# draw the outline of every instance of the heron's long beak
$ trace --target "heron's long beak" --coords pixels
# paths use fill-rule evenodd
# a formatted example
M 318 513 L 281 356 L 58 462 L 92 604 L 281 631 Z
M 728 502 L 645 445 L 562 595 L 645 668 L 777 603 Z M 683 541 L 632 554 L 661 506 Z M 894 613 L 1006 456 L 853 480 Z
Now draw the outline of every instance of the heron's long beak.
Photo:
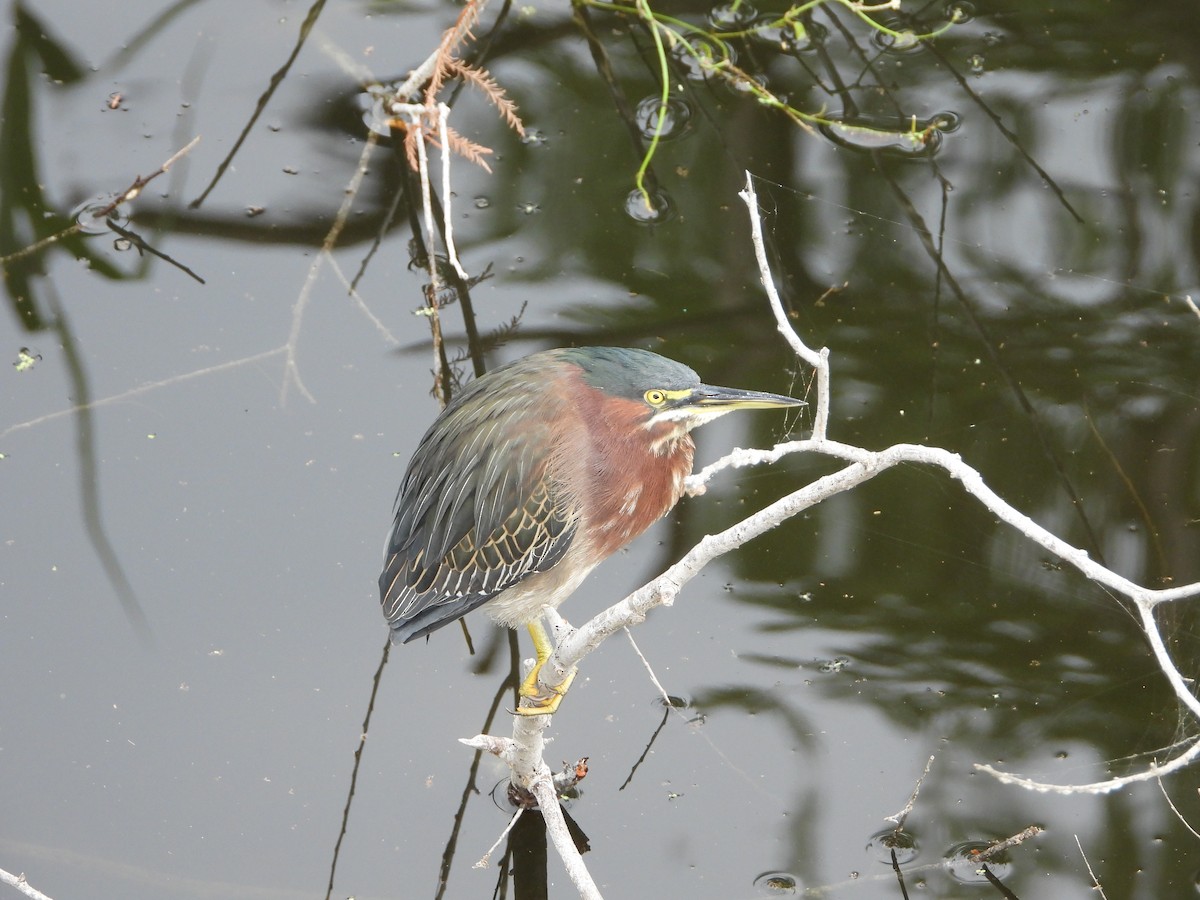
M 760 409 L 805 406 L 805 402 L 788 396 L 749 390 L 707 385 L 703 384 L 693 390 L 685 405 L 704 412 L 729 411 L 740 409 Z

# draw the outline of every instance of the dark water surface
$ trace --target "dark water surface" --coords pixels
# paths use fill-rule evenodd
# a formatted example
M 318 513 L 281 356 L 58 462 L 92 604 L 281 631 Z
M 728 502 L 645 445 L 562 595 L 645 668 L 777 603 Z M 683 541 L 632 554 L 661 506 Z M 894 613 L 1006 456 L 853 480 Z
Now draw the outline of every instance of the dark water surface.
M 323 898 L 385 632 L 375 584 L 393 496 L 411 450 L 436 412 L 422 270 L 412 265 L 408 205 L 389 217 L 402 179 L 390 139 L 376 147 L 334 253 L 320 250 L 364 151 L 363 82 L 400 77 L 430 52 L 458 9 L 447 3 L 40 2 L 6 4 L 0 132 L 0 257 L 62 229 L 79 206 L 123 189 L 198 135 L 202 141 L 126 209 L 122 225 L 205 281 L 107 232 L 63 241 L 5 265 L 0 413 L 0 863 L 55 898 Z M 512 7 L 490 42 L 489 71 L 517 102 L 530 135 L 523 142 L 470 90 L 457 99 L 451 121 L 460 133 L 495 150 L 492 175 L 461 161 L 453 167 L 455 232 L 469 274 L 492 273 L 471 292 L 481 332 L 520 323 L 489 365 L 564 343 L 646 346 L 691 364 L 709 381 L 810 396 L 809 376 L 777 337 L 759 286 L 738 189 L 755 172 L 777 273 L 798 330 L 834 358 L 832 437 L 871 448 L 916 441 L 959 452 L 1007 501 L 1132 580 L 1155 587 L 1200 579 L 1200 316 L 1183 299 L 1200 295 L 1200 16 L 1192 3 L 976 3 L 965 22 L 922 49 L 887 48 L 843 5 L 814 12 L 811 48 L 743 40 L 738 62 L 796 105 L 903 133 L 911 117 L 943 123 L 934 153 L 904 154 L 887 135 L 838 129 L 810 133 L 746 95 L 675 71 L 681 134 L 662 144 L 653 168 L 671 211 L 659 224 L 637 223 L 625 210 L 639 156 L 579 26 L 561 3 Z M 901 898 L 880 835 L 936 754 L 906 828 L 917 843 L 905 885 L 914 897 L 1003 897 L 992 884 L 960 884 L 940 864 L 952 847 L 1043 826 L 1046 832 L 1009 852 L 1004 883 L 1021 899 L 1095 897 L 1080 845 L 1110 899 L 1195 896 L 1200 847 L 1163 798 L 1200 828 L 1199 778 L 1191 771 L 1100 797 L 1033 794 L 976 772 L 976 762 L 1067 784 L 1139 771 L 1200 731 L 1171 694 L 1132 615 L 1117 600 L 1003 526 L 943 474 L 909 466 L 825 503 L 710 569 L 635 633 L 659 680 L 689 706 L 667 718 L 641 663 L 623 636 L 589 658 L 552 728 L 551 762 L 590 756 L 592 772 L 569 810 L 591 844 L 586 861 L 607 898 L 778 896 L 789 878 L 816 897 Z M 507 733 L 507 637 L 473 614 L 474 659 L 456 627 L 393 651 L 383 672 L 331 896 L 436 897 L 466 898 L 574 896 L 559 861 L 519 851 L 520 881 L 474 867 L 507 822 L 489 794 L 506 773 L 456 742 L 486 729 Z M 833 467 L 796 457 L 774 469 L 728 473 L 594 575 L 562 611 L 579 622 L 663 569 L 700 538 Z M 658 91 L 647 35 L 595 9 L 589 20 L 630 109 Z M 698 433 L 698 460 L 808 432 L 812 419 L 761 411 L 728 417 Z M 1160 612 L 1184 675 L 1200 662 L 1190 603 Z M 459 305 L 442 312 L 452 353 L 465 345 Z M 701 25 L 708 9 L 676 3 L 662 10 Z M 486 36 L 504 8 L 495 0 L 474 31 Z M 310 13 L 316 18 L 291 67 L 282 72 Z M 941 6 L 904 9 L 941 24 Z

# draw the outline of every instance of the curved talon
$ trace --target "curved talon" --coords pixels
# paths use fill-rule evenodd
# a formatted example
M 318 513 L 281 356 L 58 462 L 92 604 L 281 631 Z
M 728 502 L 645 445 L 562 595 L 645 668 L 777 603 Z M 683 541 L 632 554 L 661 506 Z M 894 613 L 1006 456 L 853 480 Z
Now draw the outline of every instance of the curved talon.
M 561 685 L 549 688 L 550 694 L 543 694 L 537 681 L 545 660 L 539 660 L 522 683 L 518 692 L 521 697 L 529 701 L 528 705 L 518 707 L 514 712 L 520 715 L 549 715 L 555 712 L 569 688 L 577 672 L 573 668 Z
M 516 692 L 529 701 L 528 706 L 517 707 L 515 711 L 517 715 L 551 715 L 558 707 L 575 677 L 574 667 L 567 675 L 564 682 L 551 690 L 550 695 L 542 694 L 538 681 L 542 668 L 555 650 L 540 619 L 535 619 L 528 624 L 529 636 L 533 638 L 534 653 L 538 654 L 538 659 L 521 684 L 521 689 Z
M 522 715 L 552 715 L 557 709 L 575 676 L 576 670 L 572 669 L 561 684 L 550 688 L 550 694 L 545 694 L 540 690 L 539 677 L 542 668 L 553 652 L 554 648 L 545 629 L 539 620 L 535 620 L 527 625 L 532 638 L 537 656 L 536 663 L 523 681 L 519 689 L 519 695 L 529 701 L 528 705 L 518 707 L 515 713 Z

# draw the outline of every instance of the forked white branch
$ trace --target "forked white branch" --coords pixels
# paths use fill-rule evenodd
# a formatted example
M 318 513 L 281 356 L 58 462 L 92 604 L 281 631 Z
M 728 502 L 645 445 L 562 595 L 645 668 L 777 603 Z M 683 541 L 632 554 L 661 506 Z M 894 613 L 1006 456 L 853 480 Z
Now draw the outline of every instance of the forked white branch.
M 813 438 L 778 445 L 770 450 L 737 450 L 688 479 L 688 493 L 700 494 L 709 480 L 724 469 L 773 463 L 792 453 L 822 454 L 846 461 L 848 465 L 785 496 L 720 533 L 707 536 L 658 577 L 574 630 L 555 613 L 547 614 L 558 645 L 542 671 L 542 682 L 548 689 L 563 683 L 568 673 L 611 634 L 641 622 L 654 607 L 671 605 L 683 586 L 711 562 L 801 512 L 904 462 L 940 468 L 1003 522 L 1099 584 L 1132 600 L 1156 661 L 1181 702 L 1200 720 L 1200 703 L 1170 658 L 1153 615 L 1159 603 L 1200 595 L 1200 583 L 1158 591 L 1138 585 L 1091 559 L 1085 551 L 1067 543 L 1003 500 L 985 482 L 981 474 L 945 448 L 900 443 L 876 452 L 827 439 L 830 401 L 829 350 L 810 350 L 792 328 L 774 286 L 764 247 L 758 201 L 749 172 L 746 187 L 740 195 L 749 209 L 753 240 L 762 279 L 780 332 L 796 353 L 816 370 L 817 390 Z M 515 781 L 541 797 L 549 784 L 549 769 L 541 758 L 542 733 L 549 716 L 515 717 L 513 739 L 494 746 L 513 769 Z M 1108 792 L 1136 782 L 1153 779 L 1186 766 L 1200 754 L 1200 740 L 1168 761 L 1126 776 L 1089 784 L 1069 785 L 1047 784 L 982 765 L 975 767 L 1008 784 L 1063 794 Z M 600 896 L 565 830 L 559 837 L 552 837 L 582 897 Z M 548 827 L 559 814 L 556 800 L 546 812 Z M 467 742 L 479 747 L 499 739 L 482 736 Z
M 512 739 L 481 735 L 460 741 L 468 746 L 494 754 L 509 766 L 513 782 L 534 795 L 546 824 L 547 832 L 581 898 L 585 900 L 602 900 L 602 896 L 590 874 L 571 836 L 560 807 L 552 773 L 544 758 L 544 733 L 550 722 L 550 716 L 514 716 L 514 734 Z

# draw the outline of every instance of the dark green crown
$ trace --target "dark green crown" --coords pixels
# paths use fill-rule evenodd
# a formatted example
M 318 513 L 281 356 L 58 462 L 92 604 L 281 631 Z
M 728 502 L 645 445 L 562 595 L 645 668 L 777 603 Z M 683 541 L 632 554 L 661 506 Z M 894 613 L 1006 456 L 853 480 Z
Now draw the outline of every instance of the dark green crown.
M 593 387 L 610 395 L 639 400 L 647 389 L 655 388 L 670 391 L 694 388 L 702 382 L 697 373 L 687 366 L 649 351 L 631 348 L 605 347 L 584 347 L 558 350 L 563 360 L 579 366 L 583 371 L 584 380 Z

